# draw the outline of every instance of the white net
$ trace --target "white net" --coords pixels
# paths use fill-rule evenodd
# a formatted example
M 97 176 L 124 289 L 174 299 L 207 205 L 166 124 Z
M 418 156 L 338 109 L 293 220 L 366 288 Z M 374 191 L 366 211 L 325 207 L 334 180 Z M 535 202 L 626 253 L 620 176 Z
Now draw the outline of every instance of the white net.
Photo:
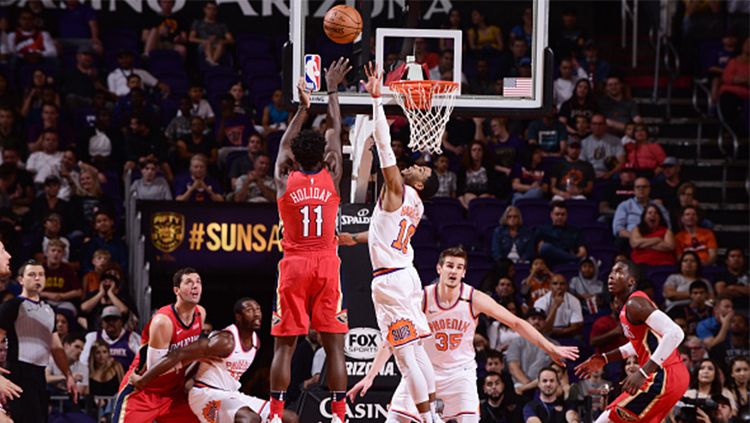
M 399 105 L 403 110 L 410 124 L 410 139 L 408 147 L 414 151 L 427 151 L 433 154 L 439 154 L 443 151 L 441 147 L 444 130 L 453 109 L 458 87 L 456 83 L 443 81 L 398 81 L 391 83 L 390 88 L 394 93 L 394 97 Z

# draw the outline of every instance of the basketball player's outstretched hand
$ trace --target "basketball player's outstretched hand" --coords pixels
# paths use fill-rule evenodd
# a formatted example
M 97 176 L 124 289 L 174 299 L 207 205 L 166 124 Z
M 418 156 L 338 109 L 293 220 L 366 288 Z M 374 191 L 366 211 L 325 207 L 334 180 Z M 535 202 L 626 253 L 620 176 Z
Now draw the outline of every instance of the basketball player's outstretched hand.
M 338 234 L 338 245 L 343 246 L 353 246 L 357 244 L 355 240 L 353 239 L 353 235 L 350 233 L 342 232 Z
M 554 362 L 563 367 L 566 367 L 562 360 L 564 359 L 574 361 L 578 358 L 578 347 L 572 346 L 555 346 L 552 352 L 550 355 Z
M 365 74 L 368 78 L 366 82 L 361 80 L 360 83 L 364 85 L 366 91 L 373 97 L 380 97 L 381 95 L 380 89 L 382 78 L 382 72 L 378 72 L 377 68 L 373 62 L 369 62 L 364 68 Z
M 300 106 L 304 107 L 309 109 L 310 105 L 310 92 L 307 90 L 304 77 L 300 77 L 298 81 L 297 87 L 300 101 Z
M 0 397 L 4 401 L 13 400 L 11 399 L 19 398 L 22 393 L 23 393 L 23 389 L 3 376 L 0 376 Z M 5 368 L 1 368 L 3 373 L 9 373 Z
M 338 86 L 344 79 L 346 75 L 352 68 L 349 63 L 349 59 L 342 57 L 333 62 L 329 68 L 324 69 L 327 86 L 327 91 L 336 91 Z
M 363 397 L 367 392 L 372 385 L 373 380 L 367 377 L 364 377 L 347 392 L 347 396 L 352 403 L 356 400 L 357 396 Z
M 588 379 L 592 372 L 599 370 L 606 364 L 601 354 L 597 354 L 592 356 L 588 359 L 579 365 L 575 369 L 575 374 L 580 378 L 584 379 Z

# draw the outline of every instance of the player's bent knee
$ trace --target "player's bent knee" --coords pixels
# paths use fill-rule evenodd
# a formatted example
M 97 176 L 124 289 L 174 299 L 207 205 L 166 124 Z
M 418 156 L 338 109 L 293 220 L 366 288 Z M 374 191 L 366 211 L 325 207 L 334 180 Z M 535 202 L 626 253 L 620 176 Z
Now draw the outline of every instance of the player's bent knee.
M 247 407 L 243 407 L 238 410 L 235 415 L 234 423 L 261 423 L 261 419 L 260 416 Z

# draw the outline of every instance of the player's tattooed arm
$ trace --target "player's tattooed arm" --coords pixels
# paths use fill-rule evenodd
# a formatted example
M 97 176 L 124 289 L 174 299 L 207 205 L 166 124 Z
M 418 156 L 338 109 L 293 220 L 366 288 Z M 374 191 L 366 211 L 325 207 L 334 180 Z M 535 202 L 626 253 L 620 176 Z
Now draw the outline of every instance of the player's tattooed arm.
M 337 92 L 337 88 L 345 78 L 347 73 L 351 70 L 348 59 L 342 57 L 334 61 L 328 69 L 325 69 L 325 75 L 328 93 L 328 116 L 330 120 L 330 128 L 325 132 L 326 145 L 324 159 L 330 171 L 337 190 L 339 189 L 339 184 L 343 171 L 343 161 L 341 137 L 341 114 Z
M 202 338 L 190 344 L 186 347 L 177 349 L 171 352 L 158 361 L 155 365 L 150 367 L 143 375 L 131 374 L 129 383 L 137 389 L 142 389 L 159 376 L 175 368 L 184 364 L 200 360 L 208 360 L 224 358 L 228 357 L 234 349 L 234 337 L 228 332 L 222 331 L 208 338 Z
M 291 148 L 292 140 L 300 133 L 302 126 L 307 119 L 309 113 L 310 101 L 310 93 L 306 88 L 304 78 L 300 77 L 297 86 L 300 100 L 300 104 L 296 113 L 290 122 L 280 141 L 279 149 L 275 165 L 274 177 L 277 188 L 277 197 L 282 197 L 286 190 L 286 180 L 292 163 L 294 158 Z

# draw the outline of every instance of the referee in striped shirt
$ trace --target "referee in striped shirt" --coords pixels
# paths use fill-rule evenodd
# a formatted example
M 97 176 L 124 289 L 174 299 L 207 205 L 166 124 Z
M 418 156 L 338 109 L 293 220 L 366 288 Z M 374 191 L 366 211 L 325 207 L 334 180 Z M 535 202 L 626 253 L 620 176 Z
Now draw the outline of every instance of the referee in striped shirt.
M 45 272 L 42 265 L 32 260 L 26 263 L 19 268 L 20 282 L 23 289 L 21 295 L 0 305 L 0 338 L 8 336 L 8 352 L 7 365 L 10 372 L 8 378 L 24 390 L 19 398 L 13 399 L 8 403 L 8 408 L 15 423 L 34 423 L 47 422 L 48 414 L 48 395 L 46 390 L 45 369 L 49 362 L 50 354 L 66 379 L 66 389 L 77 403 L 77 392 L 75 379 L 69 368 L 67 358 L 58 334 L 53 332 L 55 320 L 55 314 L 52 308 L 39 297 L 45 285 Z M 0 256 L 0 269 L 4 258 Z M 3 248 L 3 255 L 10 257 Z

